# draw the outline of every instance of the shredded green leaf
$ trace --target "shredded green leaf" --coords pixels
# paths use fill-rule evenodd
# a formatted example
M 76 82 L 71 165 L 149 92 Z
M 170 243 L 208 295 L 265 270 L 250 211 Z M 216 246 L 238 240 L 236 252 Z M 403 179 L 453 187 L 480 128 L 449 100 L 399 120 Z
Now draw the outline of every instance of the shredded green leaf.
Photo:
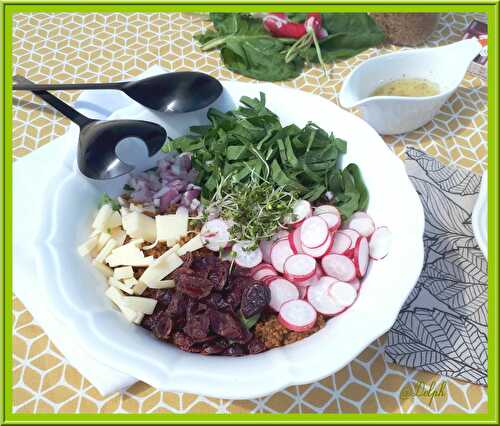
M 104 193 L 103 193 L 100 198 L 98 206 L 101 207 L 105 204 L 110 204 L 113 210 L 118 211 L 120 210 L 120 205 L 116 199 L 111 198 L 108 194 Z

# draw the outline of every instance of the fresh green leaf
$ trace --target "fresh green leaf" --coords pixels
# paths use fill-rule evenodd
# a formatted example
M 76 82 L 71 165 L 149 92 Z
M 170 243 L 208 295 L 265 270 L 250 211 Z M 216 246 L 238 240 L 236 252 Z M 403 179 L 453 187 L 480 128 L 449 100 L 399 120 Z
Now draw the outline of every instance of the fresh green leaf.
M 240 315 L 240 318 L 242 323 L 245 327 L 246 328 L 250 330 L 251 328 L 255 326 L 259 319 L 261 314 L 259 313 L 256 314 L 248 318 L 245 318 L 243 314 Z
M 111 198 L 108 194 L 102 192 L 99 202 L 98 206 L 101 207 L 105 204 L 110 204 L 113 210 L 115 211 L 119 211 L 120 209 L 120 205 L 116 199 Z

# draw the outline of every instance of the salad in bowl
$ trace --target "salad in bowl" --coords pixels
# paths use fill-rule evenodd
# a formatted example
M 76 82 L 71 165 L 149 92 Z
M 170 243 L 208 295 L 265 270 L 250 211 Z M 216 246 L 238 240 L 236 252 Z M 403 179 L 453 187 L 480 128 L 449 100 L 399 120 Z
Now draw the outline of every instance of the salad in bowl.
M 265 95 L 261 93 L 259 98 L 241 97 L 239 108 L 226 112 L 210 109 L 207 115 L 210 124 L 192 127 L 189 134 L 167 141 L 156 167 L 131 177 L 120 196 L 113 198 L 104 193 L 85 242 L 80 243 L 78 250 L 105 277 L 108 286 L 105 294 L 128 321 L 147 330 L 158 340 L 190 353 L 215 356 L 244 356 L 257 354 L 299 341 L 319 331 L 332 319 L 348 312 L 363 291 L 363 282 L 372 262 L 383 262 L 391 249 L 392 231 L 385 223 L 377 223 L 366 211 L 371 197 L 361 171 L 355 161 L 342 168 L 342 159 L 349 148 L 349 143 L 311 122 L 303 126 L 282 123 L 278 115 L 267 107 Z

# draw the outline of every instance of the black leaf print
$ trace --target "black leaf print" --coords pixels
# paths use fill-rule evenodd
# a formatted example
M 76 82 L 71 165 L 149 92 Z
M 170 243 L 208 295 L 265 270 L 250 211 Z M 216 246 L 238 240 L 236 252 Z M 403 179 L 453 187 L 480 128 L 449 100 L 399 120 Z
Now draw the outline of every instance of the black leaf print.
M 394 325 L 388 334 L 386 358 L 396 363 L 483 385 L 487 385 L 487 330 L 488 280 L 487 261 L 478 247 L 471 226 L 471 211 L 480 186 L 480 177 L 466 171 L 444 165 L 420 151 L 408 148 L 407 168 L 411 180 L 421 198 L 426 218 L 424 241 L 425 254 L 423 270 L 415 287 L 407 299 Z

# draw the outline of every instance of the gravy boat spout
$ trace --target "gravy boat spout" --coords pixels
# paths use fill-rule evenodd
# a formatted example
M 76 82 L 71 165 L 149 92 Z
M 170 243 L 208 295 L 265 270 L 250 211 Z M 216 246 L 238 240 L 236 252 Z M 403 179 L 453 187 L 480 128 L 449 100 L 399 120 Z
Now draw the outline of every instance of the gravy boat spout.
M 368 59 L 356 67 L 344 82 L 339 98 L 341 105 L 346 108 L 359 108 L 365 120 L 381 134 L 397 134 L 411 131 L 424 125 L 430 121 L 460 84 L 470 63 L 480 52 L 482 47 L 477 39 L 471 38 L 441 47 L 407 50 L 388 54 Z M 372 96 L 373 92 L 382 85 L 400 79 L 424 79 L 436 84 L 439 88 L 439 94 L 432 96 L 415 97 L 399 96 Z

